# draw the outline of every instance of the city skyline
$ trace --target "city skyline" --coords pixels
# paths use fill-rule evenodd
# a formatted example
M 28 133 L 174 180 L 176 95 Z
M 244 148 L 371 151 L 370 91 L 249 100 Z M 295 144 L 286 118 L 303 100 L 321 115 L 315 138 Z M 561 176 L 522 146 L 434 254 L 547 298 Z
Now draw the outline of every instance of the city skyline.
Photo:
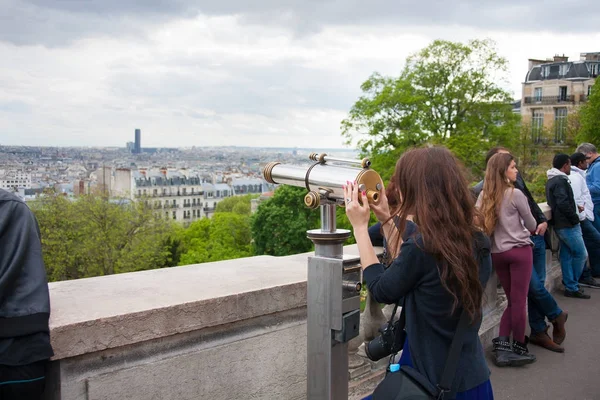
M 600 51 L 600 33 L 592 26 L 600 7 L 576 8 L 558 3 L 486 3 L 479 4 L 476 9 L 460 2 L 446 2 L 438 8 L 423 4 L 398 2 L 393 4 L 350 2 L 341 8 L 329 0 L 313 4 L 301 2 L 266 2 L 259 5 L 230 2 L 153 1 L 140 4 L 131 1 L 77 2 L 46 2 L 9 0 L 0 12 L 0 58 L 4 61 L 0 71 L 0 145 L 18 145 L 124 147 L 132 138 L 135 127 L 142 130 L 144 147 L 238 146 L 266 147 L 345 148 L 339 125 L 361 93 L 360 86 L 374 71 L 397 77 L 407 56 L 438 38 L 459 41 L 489 37 L 497 42 L 499 53 L 508 59 L 510 66 L 505 86 L 517 100 L 521 97 L 521 84 L 527 71 L 527 59 L 565 54 L 575 61 L 581 52 Z

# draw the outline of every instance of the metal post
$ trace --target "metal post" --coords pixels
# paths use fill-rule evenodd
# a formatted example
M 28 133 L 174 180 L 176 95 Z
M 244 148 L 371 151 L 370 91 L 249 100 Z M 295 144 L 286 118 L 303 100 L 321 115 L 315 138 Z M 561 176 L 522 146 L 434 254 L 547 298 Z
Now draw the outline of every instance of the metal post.
M 336 230 L 335 203 L 325 200 L 321 205 L 321 229 L 307 231 L 307 235 L 315 245 L 315 256 L 308 259 L 307 297 L 307 400 L 348 400 L 348 341 L 358 334 L 360 299 L 356 289 L 352 290 L 352 284 L 344 285 L 344 277 L 351 277 L 360 284 L 360 273 L 356 274 L 356 269 L 346 272 L 343 259 L 343 244 L 350 235 L 350 230 Z

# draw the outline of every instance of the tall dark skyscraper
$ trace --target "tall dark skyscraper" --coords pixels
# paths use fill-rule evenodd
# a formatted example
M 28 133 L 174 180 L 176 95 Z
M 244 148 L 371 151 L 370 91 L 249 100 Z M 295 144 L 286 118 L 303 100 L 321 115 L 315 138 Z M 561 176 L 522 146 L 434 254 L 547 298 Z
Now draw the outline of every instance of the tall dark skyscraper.
M 135 129 L 135 142 L 133 152 L 135 154 L 140 154 L 141 152 L 141 130 L 139 129 Z

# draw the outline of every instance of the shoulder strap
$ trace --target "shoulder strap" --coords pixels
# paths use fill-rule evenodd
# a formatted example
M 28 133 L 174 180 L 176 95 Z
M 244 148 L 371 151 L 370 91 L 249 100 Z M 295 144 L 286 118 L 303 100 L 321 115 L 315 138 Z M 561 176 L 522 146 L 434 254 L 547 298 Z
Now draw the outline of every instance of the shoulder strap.
M 452 386 L 457 369 L 464 340 L 464 336 L 469 324 L 469 317 L 467 312 L 464 309 L 461 313 L 460 319 L 455 333 L 453 338 L 448 356 L 440 382 L 437 386 L 443 392 L 441 393 L 450 391 Z

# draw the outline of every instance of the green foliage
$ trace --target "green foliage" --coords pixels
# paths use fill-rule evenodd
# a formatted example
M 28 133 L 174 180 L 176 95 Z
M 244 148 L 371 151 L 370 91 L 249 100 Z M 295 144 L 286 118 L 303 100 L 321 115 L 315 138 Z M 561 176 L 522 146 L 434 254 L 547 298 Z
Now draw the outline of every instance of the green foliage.
M 258 197 L 258 195 L 248 194 L 250 195 L 238 196 L 234 196 L 226 198 L 219 202 L 215 210 L 215 213 L 224 212 L 233 212 L 237 214 L 244 215 L 251 215 L 251 200 Z
M 593 86 L 588 102 L 583 105 L 579 110 L 580 118 L 580 130 L 577 138 L 579 142 L 588 142 L 597 144 L 600 143 L 600 90 L 595 86 Z
M 176 265 L 178 253 L 171 251 L 178 246 L 172 222 L 157 218 L 143 203 L 131 203 L 126 200 L 109 201 L 102 197 L 90 195 L 71 200 L 58 195 L 46 195 L 30 205 L 40 225 L 44 258 L 50 281 L 73 279 L 166 267 Z
M 511 95 L 501 88 L 507 68 L 507 61 L 496 53 L 495 44 L 489 40 L 473 40 L 466 44 L 437 40 L 430 45 L 407 59 L 406 66 L 398 78 L 385 77 L 375 73 L 361 86 L 363 94 L 351 109 L 348 118 L 342 121 L 342 134 L 350 145 L 355 138 L 361 152 L 373 158 L 373 167 L 380 171 L 384 180 L 389 179 L 399 155 L 408 148 L 421 146 L 425 144 L 438 144 L 448 146 L 478 177 L 482 174 L 481 170 L 486 151 L 496 145 L 513 146 L 518 139 L 518 125 L 520 117 L 512 112 Z
M 216 212 L 211 219 L 204 218 L 194 222 L 182 232 L 181 239 L 182 254 L 179 265 L 184 265 L 225 260 L 253 256 L 251 241 L 250 216 L 232 212 Z M 234 210 L 241 203 L 232 206 Z
M 266 255 L 282 256 L 311 251 L 313 247 L 312 243 L 306 236 L 306 230 L 318 228 L 320 219 L 319 210 L 311 210 L 306 207 L 303 200 L 307 190 L 286 185 L 281 185 L 275 192 L 272 198 L 259 205 L 258 209 L 251 219 L 251 227 L 255 253 L 259 255 Z

